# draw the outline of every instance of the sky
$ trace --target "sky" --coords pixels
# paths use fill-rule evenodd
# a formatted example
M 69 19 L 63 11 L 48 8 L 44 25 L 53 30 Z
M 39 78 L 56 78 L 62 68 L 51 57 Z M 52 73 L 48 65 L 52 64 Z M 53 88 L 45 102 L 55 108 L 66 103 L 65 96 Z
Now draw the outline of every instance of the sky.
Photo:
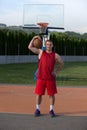
M 65 31 L 74 31 L 78 33 L 86 33 L 87 31 L 87 0 L 52 0 L 54 1 L 48 0 L 43 0 L 45 1 L 39 0 L 0 0 L 0 23 L 3 23 L 7 25 L 7 26 L 18 25 L 16 26 L 23 25 L 23 8 L 24 4 L 64 4 L 64 25 Z

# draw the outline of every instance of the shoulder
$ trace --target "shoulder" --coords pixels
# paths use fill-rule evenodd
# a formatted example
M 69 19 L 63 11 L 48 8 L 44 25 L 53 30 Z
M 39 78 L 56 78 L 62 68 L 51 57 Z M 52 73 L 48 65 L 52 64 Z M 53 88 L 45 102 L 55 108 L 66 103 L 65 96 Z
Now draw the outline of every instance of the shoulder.
M 40 59 L 42 55 L 43 52 L 45 52 L 41 49 L 39 49 L 38 59 Z
M 60 55 L 57 53 L 55 53 L 55 57 L 59 57 Z
M 57 53 L 55 53 L 55 58 L 56 60 L 60 60 L 61 58 L 61 56 Z

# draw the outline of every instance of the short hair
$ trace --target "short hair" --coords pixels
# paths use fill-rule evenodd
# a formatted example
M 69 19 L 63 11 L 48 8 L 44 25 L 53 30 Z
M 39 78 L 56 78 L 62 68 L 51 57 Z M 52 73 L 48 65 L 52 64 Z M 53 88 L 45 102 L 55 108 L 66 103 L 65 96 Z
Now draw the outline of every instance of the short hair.
M 53 44 L 54 43 L 50 40 L 46 40 L 45 43 L 50 42 Z

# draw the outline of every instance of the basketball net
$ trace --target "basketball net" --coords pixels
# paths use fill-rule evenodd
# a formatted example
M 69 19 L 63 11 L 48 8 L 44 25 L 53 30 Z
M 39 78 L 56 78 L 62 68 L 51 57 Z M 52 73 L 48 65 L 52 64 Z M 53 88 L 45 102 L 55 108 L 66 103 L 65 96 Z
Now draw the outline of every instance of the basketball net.
M 43 47 L 45 47 L 45 41 L 49 39 L 50 38 L 48 34 L 47 32 L 46 34 L 47 28 L 47 27 L 49 23 L 43 22 L 38 22 L 37 25 L 39 25 L 40 29 L 40 34 L 42 35 L 43 39 Z
M 40 29 L 40 34 L 44 34 L 42 35 L 46 34 L 46 30 L 48 25 L 48 23 L 44 22 L 38 22 L 37 25 L 39 25 Z

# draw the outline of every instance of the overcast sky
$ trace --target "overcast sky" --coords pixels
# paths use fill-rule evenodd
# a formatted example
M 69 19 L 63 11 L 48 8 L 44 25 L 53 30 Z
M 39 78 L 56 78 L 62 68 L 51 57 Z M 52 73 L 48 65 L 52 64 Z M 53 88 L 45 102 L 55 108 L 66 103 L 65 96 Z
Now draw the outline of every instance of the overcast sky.
M 73 31 L 81 33 L 83 33 L 87 32 L 87 0 L 53 0 L 53 2 L 50 1 L 52 0 L 43 0 L 45 1 L 37 0 L 0 0 L 0 23 L 4 23 L 8 25 L 8 26 L 11 25 L 23 25 L 23 5 L 26 4 L 64 4 L 64 27 L 66 31 Z

